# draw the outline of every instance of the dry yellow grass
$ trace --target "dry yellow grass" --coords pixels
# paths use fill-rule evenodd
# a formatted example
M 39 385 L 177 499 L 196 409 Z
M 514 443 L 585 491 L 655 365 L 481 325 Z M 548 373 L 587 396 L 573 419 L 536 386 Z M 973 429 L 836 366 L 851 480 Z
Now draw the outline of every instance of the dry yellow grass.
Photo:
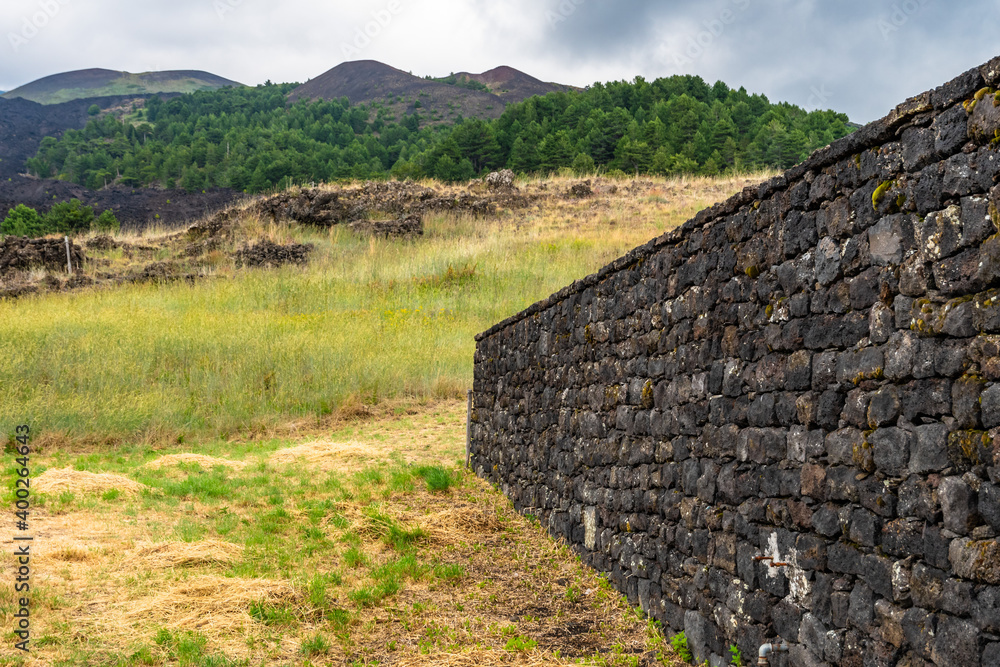
M 131 562 L 140 564 L 151 569 L 157 569 L 212 564 L 230 564 L 238 560 L 243 555 L 243 546 L 218 540 L 205 540 L 196 542 L 173 542 L 145 543 L 138 545 L 126 555 L 126 559 Z
M 237 632 L 248 632 L 256 622 L 247 611 L 253 603 L 282 603 L 296 600 L 299 596 L 290 582 L 262 579 L 245 579 L 205 575 L 193 577 L 171 585 L 168 589 L 134 599 L 109 605 L 109 616 L 118 612 L 119 620 L 132 631 L 160 627 L 178 630 L 195 630 L 219 636 Z
M 94 473 L 76 470 L 72 468 L 47 470 L 33 481 L 34 490 L 42 494 L 79 493 L 101 493 L 113 490 L 126 494 L 136 494 L 146 489 L 144 485 L 121 475 L 102 473 Z
M 534 650 L 528 652 L 512 653 L 500 651 L 484 651 L 480 650 L 466 653 L 438 653 L 426 655 L 407 656 L 392 664 L 396 667 L 424 667 L 431 666 L 454 667 L 491 667 L 498 666 L 541 667 L 553 665 L 563 665 L 580 664 L 575 661 L 564 659 L 550 653 Z
M 468 539 L 471 535 L 495 532 L 503 529 L 500 510 L 495 505 L 457 501 L 455 505 L 443 510 L 427 514 L 412 516 L 403 515 L 403 520 L 410 520 L 419 528 L 425 531 L 430 539 L 445 544 L 459 542 L 463 539 Z
M 367 463 L 386 462 L 391 460 L 391 451 L 372 443 L 320 441 L 307 443 L 291 448 L 277 450 L 270 458 L 270 463 L 278 465 L 286 465 L 296 463 L 302 463 L 322 471 L 346 471 L 355 470 Z

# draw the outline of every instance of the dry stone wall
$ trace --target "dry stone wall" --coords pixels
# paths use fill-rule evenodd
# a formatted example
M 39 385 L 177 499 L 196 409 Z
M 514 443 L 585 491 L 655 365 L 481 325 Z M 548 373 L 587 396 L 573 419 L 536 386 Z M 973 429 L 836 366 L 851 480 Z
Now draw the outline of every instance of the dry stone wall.
M 673 634 L 683 630 L 697 659 L 723 665 L 731 643 L 753 657 L 759 645 L 778 636 L 791 644 L 791 665 L 1000 665 L 1000 379 L 1000 151 L 1000 58 L 899 106 L 890 115 L 823 149 L 789 172 L 699 214 L 696 218 L 477 337 L 471 455 L 476 472 L 499 485 L 521 510 L 531 512 Z

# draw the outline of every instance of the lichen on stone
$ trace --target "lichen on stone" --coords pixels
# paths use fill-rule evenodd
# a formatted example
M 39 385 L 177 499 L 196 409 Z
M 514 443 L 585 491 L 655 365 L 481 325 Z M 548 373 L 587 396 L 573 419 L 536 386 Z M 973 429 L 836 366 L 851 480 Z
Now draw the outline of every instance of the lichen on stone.
M 880 202 L 885 195 L 891 188 L 895 186 L 895 181 L 891 180 L 882 183 L 877 187 L 872 196 L 872 200 L 873 210 L 877 211 Z
M 652 380 L 647 380 L 644 385 L 641 394 L 642 405 L 647 409 L 651 409 L 654 404 L 654 386 Z

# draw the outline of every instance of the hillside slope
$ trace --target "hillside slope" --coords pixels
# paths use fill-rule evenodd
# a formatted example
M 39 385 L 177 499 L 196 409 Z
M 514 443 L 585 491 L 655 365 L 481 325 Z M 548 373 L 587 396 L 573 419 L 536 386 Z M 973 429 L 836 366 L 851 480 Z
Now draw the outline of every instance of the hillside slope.
M 289 97 L 292 102 L 300 99 L 315 100 L 332 100 L 347 96 L 352 104 L 365 104 L 380 103 L 398 116 L 418 112 L 422 115 L 429 115 L 434 120 L 452 120 L 458 116 L 482 118 L 499 118 L 507 103 L 501 97 L 487 92 L 468 89 L 418 77 L 376 61 L 367 60 L 344 63 L 293 90 Z
M 505 168 L 521 173 L 551 173 L 567 167 L 578 173 L 617 170 L 627 173 L 718 173 L 738 166 L 788 168 L 849 131 L 843 113 L 807 111 L 718 83 L 710 87 L 701 77 L 678 76 L 652 81 L 597 83 L 590 89 L 537 97 L 506 106 L 499 119 L 484 121 L 455 106 L 444 113 L 462 113 L 466 122 L 451 124 L 439 112 L 427 113 L 419 95 L 412 105 L 420 115 L 406 115 L 407 101 L 400 95 L 389 99 L 401 108 L 350 106 L 350 98 L 371 93 L 372 80 L 334 75 L 351 74 L 349 67 L 326 74 L 330 101 L 288 104 L 287 97 L 297 90 L 296 83 L 242 88 L 179 96 L 165 105 L 150 99 L 143 115 L 156 129 L 139 133 L 131 120 L 94 119 L 84 132 L 68 132 L 61 140 L 46 143 L 25 165 L 26 171 L 41 178 L 58 177 L 97 189 L 117 178 L 131 186 L 159 185 L 196 192 L 215 186 L 254 193 L 298 183 L 392 177 L 418 179 L 429 176 L 455 183 Z M 375 69 L 388 69 L 396 84 L 445 89 L 448 93 L 496 100 L 495 113 L 504 101 L 490 93 L 415 78 L 370 62 Z M 637 99 L 639 108 L 618 106 Z M 308 85 L 316 92 L 324 81 L 318 80 Z M 105 156 L 97 164 L 90 156 Z
M 508 104 L 522 101 L 533 96 L 545 95 L 551 92 L 564 92 L 577 89 L 573 87 L 560 84 L 544 82 L 530 75 L 509 66 L 501 66 L 480 74 L 464 72 L 456 73 L 455 77 L 460 81 L 473 81 L 486 85 L 492 93 L 498 96 Z
M 236 193 L 223 189 L 206 188 L 206 192 L 187 193 L 183 191 L 154 189 L 108 188 L 97 191 L 64 181 L 23 176 L 26 160 L 36 153 L 43 137 L 61 137 L 67 130 L 82 129 L 90 119 L 88 108 L 94 102 L 107 109 L 135 98 L 129 97 L 105 97 L 98 99 L 82 99 L 60 104 L 43 105 L 20 98 L 0 99 L 0 220 L 19 203 L 43 212 L 56 203 L 76 198 L 98 210 L 112 209 L 124 226 L 131 228 L 142 228 L 155 222 L 166 226 L 181 224 L 224 207 L 234 199 Z
M 3 94 L 6 99 L 21 98 L 44 104 L 56 104 L 86 98 L 126 95 L 145 95 L 157 93 L 189 93 L 201 90 L 214 90 L 227 86 L 243 86 L 241 84 L 207 72 L 183 70 L 178 71 L 147 72 L 138 74 L 102 69 L 86 69 L 47 76 Z

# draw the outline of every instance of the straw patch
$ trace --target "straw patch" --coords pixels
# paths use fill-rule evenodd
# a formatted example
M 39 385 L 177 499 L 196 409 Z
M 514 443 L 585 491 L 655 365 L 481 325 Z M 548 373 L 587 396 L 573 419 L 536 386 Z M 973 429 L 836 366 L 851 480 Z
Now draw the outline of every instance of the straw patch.
M 167 455 L 146 463 L 144 467 L 148 469 L 156 470 L 172 466 L 184 464 L 193 465 L 198 465 L 205 469 L 211 469 L 217 466 L 222 466 L 237 470 L 243 469 L 247 464 L 246 462 L 223 459 L 210 456 L 188 453 Z
M 365 546 L 369 548 L 376 546 L 376 540 L 385 534 L 388 527 L 384 519 L 400 522 L 399 528 L 403 530 L 412 530 L 413 526 L 389 505 L 367 506 L 352 502 L 342 502 L 337 505 L 337 510 L 341 517 L 348 521 L 348 531 L 371 540 L 375 543 Z
M 72 544 L 68 544 L 52 550 L 51 559 L 58 561 L 79 563 L 88 561 L 92 558 L 96 557 L 96 553 L 78 545 Z
M 494 508 L 474 505 L 470 503 L 462 503 L 454 507 L 422 516 L 413 518 L 417 526 L 426 532 L 431 540 L 447 544 L 455 544 L 469 541 L 472 536 L 496 533 L 503 530 L 503 524 Z
M 460 457 L 464 457 L 466 406 L 465 400 L 438 404 L 433 407 L 433 414 L 426 413 L 374 421 L 360 426 L 356 431 L 358 439 L 384 443 L 398 443 L 397 454 L 404 463 L 452 466 Z
M 524 652 L 490 651 L 473 651 L 468 653 L 456 654 L 435 652 L 431 654 L 421 654 L 404 657 L 393 664 L 397 667 L 421 667 L 433 665 L 446 665 L 450 667 L 491 667 L 495 665 L 516 665 L 520 667 L 539 667 L 544 666 L 578 664 L 577 662 L 558 658 L 550 653 L 539 651 Z
M 210 564 L 230 564 L 240 558 L 243 552 L 243 546 L 217 540 L 208 540 L 197 542 L 173 542 L 140 544 L 128 554 L 128 561 L 140 561 L 146 568 L 159 569 Z
M 305 463 L 325 472 L 334 471 L 357 471 L 359 461 L 389 461 L 392 452 L 374 443 L 317 441 L 295 447 L 276 451 L 270 458 L 271 464 L 286 465 L 298 462 Z
M 170 629 L 193 630 L 214 634 L 249 629 L 257 623 L 249 614 L 249 608 L 255 603 L 275 605 L 294 603 L 298 596 L 289 582 L 263 579 L 245 579 L 214 576 L 200 576 L 173 585 L 168 590 L 138 600 L 125 603 L 124 618 L 134 624 L 150 623 Z
M 126 494 L 137 494 L 149 487 L 121 475 L 105 473 L 100 474 L 76 470 L 72 468 L 47 470 L 33 481 L 34 489 L 40 493 L 57 494 L 65 492 L 78 493 L 101 493 L 114 489 Z

